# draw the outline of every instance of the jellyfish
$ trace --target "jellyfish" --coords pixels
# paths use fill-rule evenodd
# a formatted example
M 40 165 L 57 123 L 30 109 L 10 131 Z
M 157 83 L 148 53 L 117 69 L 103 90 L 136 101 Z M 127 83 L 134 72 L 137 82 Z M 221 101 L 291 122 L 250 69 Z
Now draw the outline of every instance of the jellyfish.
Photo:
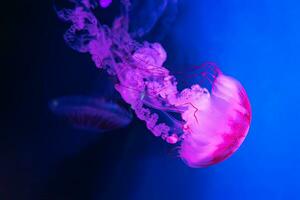
M 130 18 L 129 30 L 131 35 L 141 37 L 146 35 L 150 32 L 156 30 L 155 38 L 162 38 L 167 30 L 172 24 L 175 18 L 177 11 L 177 0 L 146 0 L 142 1 L 138 0 L 133 0 L 131 3 L 129 16 Z M 155 28 L 159 26 L 159 29 Z
M 99 70 L 106 70 L 109 75 L 115 77 L 117 81 L 114 87 L 126 103 L 130 105 L 137 117 L 144 122 L 153 135 L 175 146 L 178 151 L 178 155 L 188 166 L 197 168 L 206 167 L 220 162 L 228 158 L 240 147 L 248 132 L 251 120 L 251 112 L 250 103 L 245 90 L 241 84 L 234 78 L 226 75 L 215 65 L 209 64 L 201 68 L 201 73 L 195 75 L 202 78 L 205 84 L 201 81 L 181 90 L 178 89 L 176 77 L 164 65 L 167 58 L 167 53 L 161 44 L 157 42 L 140 41 L 139 36 L 129 32 L 131 3 L 129 0 L 121 0 L 121 14 L 117 16 L 111 26 L 102 23 L 93 13 L 98 2 L 91 1 L 72 0 L 74 7 L 66 9 L 57 10 L 58 16 L 63 20 L 69 22 L 71 26 L 64 35 L 66 43 L 72 48 L 77 51 L 90 54 L 92 59 Z
M 61 119 L 66 121 L 74 128 L 88 131 L 97 132 L 106 132 L 110 131 L 127 126 L 132 120 L 132 116 L 131 112 L 116 102 L 110 101 L 103 98 L 86 96 L 64 96 L 51 100 L 49 103 L 50 110 L 57 116 Z
M 112 2 L 112 0 L 99 0 L 99 3 L 102 8 L 107 8 Z

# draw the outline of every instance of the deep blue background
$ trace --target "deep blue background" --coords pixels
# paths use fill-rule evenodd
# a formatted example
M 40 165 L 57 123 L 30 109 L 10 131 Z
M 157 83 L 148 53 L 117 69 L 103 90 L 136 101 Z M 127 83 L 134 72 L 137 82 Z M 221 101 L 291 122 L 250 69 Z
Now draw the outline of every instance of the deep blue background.
M 226 199 L 234 200 L 239 199 L 300 199 L 299 171 L 300 167 L 299 145 L 300 133 L 298 126 L 300 118 L 299 114 L 300 90 L 299 78 L 300 16 L 300 5 L 299 1 L 261 0 L 242 1 L 234 0 L 181 0 L 179 4 L 178 16 L 163 43 L 169 53 L 168 63 L 171 70 L 182 70 L 184 66 L 189 66 L 207 61 L 215 61 L 225 73 L 237 78 L 244 86 L 250 99 L 253 113 L 252 122 L 249 134 L 241 148 L 229 159 L 215 166 L 203 169 L 190 169 L 182 163 L 172 148 L 151 134 L 136 117 L 130 126 L 106 135 L 102 135 L 70 129 L 53 117 L 47 108 L 47 104 L 50 99 L 58 96 L 72 94 L 87 94 L 99 91 L 108 83 L 104 74 L 96 70 L 89 56 L 74 52 L 63 43 L 62 34 L 67 27 L 56 18 L 51 2 L 35 1 L 16 3 L 8 7 L 11 12 L 6 15 L 4 25 L 6 35 L 2 39 L 6 52 L 3 66 L 11 72 L 13 78 L 7 78 L 4 85 L 9 87 L 2 92 L 6 96 L 3 110 L 6 117 L 2 120 L 0 155 L 0 200 L 47 199 L 51 200 L 128 199 L 132 200 L 173 199 L 205 200 Z

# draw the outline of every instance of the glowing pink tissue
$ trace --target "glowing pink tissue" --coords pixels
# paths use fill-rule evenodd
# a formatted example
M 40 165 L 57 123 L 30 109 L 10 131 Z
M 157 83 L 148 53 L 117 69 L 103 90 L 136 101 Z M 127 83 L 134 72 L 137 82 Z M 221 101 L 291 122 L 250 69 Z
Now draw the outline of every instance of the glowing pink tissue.
M 99 0 L 99 3 L 102 8 L 107 8 L 112 2 L 112 0 Z
M 167 58 L 167 54 L 161 44 L 145 42 L 141 43 L 133 39 L 129 31 L 129 17 L 130 4 L 129 0 L 121 0 L 122 6 L 122 15 L 117 17 L 111 27 L 103 24 L 93 15 L 91 3 L 87 0 L 82 3 L 78 0 L 71 0 L 76 3 L 73 9 L 65 9 L 57 12 L 60 18 L 73 23 L 64 36 L 68 45 L 77 51 L 90 53 L 93 61 L 98 68 L 106 70 L 111 76 L 115 76 L 118 81 L 114 87 L 135 112 L 136 116 L 145 122 L 147 127 L 155 136 L 160 137 L 167 142 L 179 146 L 179 156 L 189 167 L 206 167 L 225 160 L 237 150 L 244 140 L 249 130 L 251 118 L 251 110 L 249 100 L 243 86 L 235 79 L 225 75 L 215 66 L 209 65 L 213 72 L 208 70 L 205 75 L 211 84 L 211 91 L 200 84 L 193 85 L 178 92 L 176 79 L 163 64 Z M 102 0 L 99 4 L 104 7 L 111 2 Z M 180 119 L 174 117 L 174 113 L 180 116 Z

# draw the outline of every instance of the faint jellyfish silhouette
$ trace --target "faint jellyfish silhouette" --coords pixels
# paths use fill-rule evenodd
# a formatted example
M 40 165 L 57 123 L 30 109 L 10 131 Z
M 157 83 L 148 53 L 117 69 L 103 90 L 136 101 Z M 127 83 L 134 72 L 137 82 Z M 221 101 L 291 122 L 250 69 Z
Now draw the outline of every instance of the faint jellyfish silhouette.
M 155 28 L 156 34 L 155 38 L 159 38 L 160 39 L 164 36 L 165 32 L 169 29 L 173 22 L 177 13 L 177 0 L 142 0 L 144 1 L 136 0 L 131 1 L 131 6 L 129 16 L 130 20 L 129 29 L 130 34 L 134 37 L 140 37 L 144 36 L 149 33 Z
M 109 101 L 105 99 L 100 97 L 78 96 L 66 96 L 53 99 L 49 103 L 49 107 L 52 112 L 62 120 L 66 121 L 74 128 L 88 131 L 99 132 L 105 132 L 110 131 L 124 127 L 128 125 L 132 120 L 132 116 L 131 112 L 116 102 Z
M 99 3 L 102 8 L 107 8 L 112 2 L 112 0 L 99 0 Z

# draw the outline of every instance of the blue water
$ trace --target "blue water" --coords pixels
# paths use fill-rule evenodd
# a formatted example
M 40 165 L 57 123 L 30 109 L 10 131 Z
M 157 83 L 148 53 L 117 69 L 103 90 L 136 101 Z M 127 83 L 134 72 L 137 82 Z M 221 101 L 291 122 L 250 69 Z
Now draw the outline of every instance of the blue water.
M 299 151 L 300 132 L 298 126 L 300 119 L 300 86 L 298 77 L 300 72 L 300 2 L 291 0 L 251 0 L 247 1 L 235 0 L 178 0 L 179 8 L 177 18 L 162 42 L 168 52 L 167 65 L 171 71 L 181 71 L 207 61 L 216 62 L 223 72 L 238 79 L 244 86 L 251 102 L 253 116 L 249 134 L 240 149 L 229 159 L 217 165 L 202 169 L 193 169 L 186 166 L 176 155 L 175 150 L 160 139 L 153 136 L 146 128 L 144 123 L 135 118 L 128 127 L 105 134 L 92 133 L 73 129 L 62 123 L 47 109 L 49 100 L 61 96 L 99 94 L 109 96 L 114 96 L 113 88 L 106 74 L 96 69 L 89 56 L 74 52 L 63 42 L 62 35 L 67 26 L 58 20 L 53 10 L 52 3 L 37 1 L 34 5 L 24 1 L 15 8 L 19 15 L 11 25 L 17 24 L 15 38 L 16 47 L 9 51 L 18 51 L 11 56 L 7 66 L 14 71 L 14 78 L 9 81 L 11 88 L 6 94 L 16 91 L 16 98 L 8 98 L 6 121 L 2 129 L 7 135 L 0 146 L 1 150 L 0 191 L 0 200 L 33 200 L 108 200 L 112 199 L 133 200 L 263 200 L 270 199 L 275 200 L 300 199 L 300 158 Z M 14 65 L 20 67 L 16 71 Z M 1 198 L 2 190 L 5 197 Z
M 220 1 L 215 0 L 205 1 L 196 1 L 188 0 L 179 2 L 179 15 L 172 30 L 171 38 L 176 40 L 178 47 L 177 53 L 183 53 L 184 61 L 180 58 L 168 57 L 183 63 L 200 63 L 204 61 L 215 61 L 225 73 L 237 78 L 243 84 L 249 95 L 253 112 L 253 117 L 249 134 L 239 151 L 226 161 L 218 165 L 205 169 L 190 169 L 177 162 L 166 161 L 163 157 L 142 160 L 140 166 L 135 189 L 132 193 L 132 199 L 191 199 L 195 200 L 204 199 L 214 200 L 219 199 L 250 199 L 300 199 L 300 190 L 299 177 L 300 161 L 299 148 L 300 131 L 298 126 L 300 118 L 300 92 L 299 76 L 300 68 L 300 3 L 296 1 L 261 0 L 243 1 L 232 0 Z

